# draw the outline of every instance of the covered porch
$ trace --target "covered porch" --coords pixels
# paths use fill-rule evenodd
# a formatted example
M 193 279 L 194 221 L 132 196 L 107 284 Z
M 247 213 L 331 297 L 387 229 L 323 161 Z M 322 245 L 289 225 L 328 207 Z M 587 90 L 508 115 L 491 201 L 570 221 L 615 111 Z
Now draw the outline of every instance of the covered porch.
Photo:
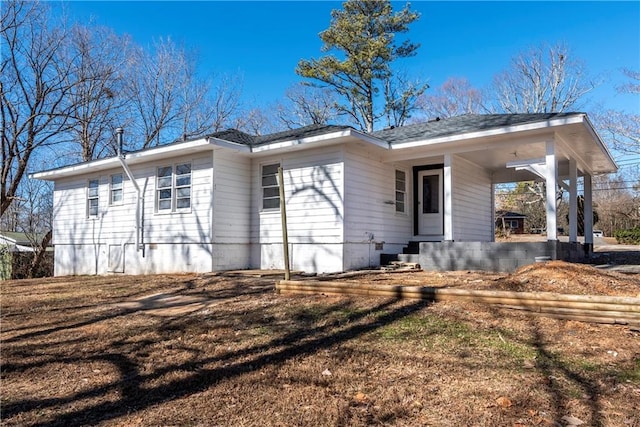
M 617 168 L 610 154 L 585 114 L 575 113 L 564 115 L 554 115 L 527 123 L 513 123 L 503 122 L 494 127 L 489 123 L 476 123 L 477 129 L 392 144 L 389 162 L 411 161 L 413 165 L 434 163 L 434 159 L 441 159 L 441 177 L 442 206 L 438 217 L 442 222 L 442 235 L 423 235 L 419 226 L 423 212 L 423 175 L 418 172 L 428 167 L 414 166 L 414 233 L 403 253 L 396 256 L 398 260 L 419 263 L 425 270 L 463 270 L 467 269 L 501 271 L 512 271 L 522 266 L 546 259 L 579 262 L 587 261 L 593 250 L 593 212 L 592 179 L 597 174 L 615 172 Z M 525 181 L 543 182 L 546 223 L 546 242 L 495 242 L 495 187 L 500 184 L 518 183 Z M 558 226 L 557 196 L 559 187 L 568 193 L 569 219 L 568 239 L 558 240 Z M 475 180 L 471 189 L 459 184 L 467 170 L 480 170 L 487 180 Z M 578 239 L 578 196 L 584 197 L 584 238 Z M 484 229 L 486 233 L 474 233 L 470 228 L 474 223 L 477 228 Z M 386 254 L 380 261 L 384 263 L 393 258 Z M 488 202 L 490 209 L 483 208 Z M 487 116 L 477 116 L 486 120 Z

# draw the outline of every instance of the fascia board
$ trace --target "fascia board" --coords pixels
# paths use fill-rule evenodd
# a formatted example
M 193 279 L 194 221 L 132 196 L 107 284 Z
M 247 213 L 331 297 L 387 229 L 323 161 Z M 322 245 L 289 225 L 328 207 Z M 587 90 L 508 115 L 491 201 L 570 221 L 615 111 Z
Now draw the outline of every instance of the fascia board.
M 17 240 L 7 236 L 3 235 L 0 237 L 1 240 L 5 240 L 8 244 L 17 245 L 18 243 L 18 241 Z
M 257 153 L 274 150 L 288 148 L 305 144 L 312 144 L 334 139 L 349 137 L 354 137 L 366 142 L 380 147 L 385 149 L 389 149 L 389 145 L 387 142 L 352 129 L 346 129 L 341 131 L 318 135 L 305 138 L 290 140 L 267 144 L 261 146 L 253 147 L 251 152 Z
M 364 141 L 385 149 L 389 150 L 392 145 L 388 142 L 383 140 L 363 133 L 355 130 L 351 130 L 352 135 Z
M 503 135 L 521 132 L 531 131 L 578 123 L 582 123 L 584 115 L 580 114 L 572 117 L 554 119 L 545 121 L 497 128 L 486 130 L 450 135 L 442 137 L 414 141 L 403 143 L 392 144 L 390 149 L 394 150 L 431 145 L 442 144 L 458 141 Z
M 33 179 L 50 180 L 54 180 L 61 177 L 70 176 L 108 169 L 112 167 L 117 167 L 119 164 L 118 158 L 112 157 L 74 165 L 55 169 L 47 170 L 31 174 L 29 174 L 29 178 Z
M 612 156 L 611 153 L 595 129 L 589 118 L 585 114 L 583 122 L 588 131 L 592 136 L 596 142 L 596 143 L 600 149 L 605 155 L 608 159 L 615 170 L 613 172 L 617 172 L 619 168 L 616 162 Z
M 240 152 L 251 153 L 251 148 L 247 145 L 229 141 L 212 137 L 208 138 L 210 144 L 217 147 L 225 148 Z
M 131 163 L 138 163 L 154 159 L 172 158 L 178 155 L 184 154 L 197 151 L 204 151 L 212 148 L 207 138 L 203 138 L 196 140 L 180 143 L 161 146 L 146 150 L 126 154 L 125 160 Z
M 130 164 L 135 164 L 153 160 L 158 160 L 175 157 L 178 154 L 184 154 L 197 151 L 203 151 L 207 149 L 211 149 L 211 145 L 207 139 L 199 139 L 182 143 L 167 145 L 126 154 L 125 161 Z M 91 173 L 118 167 L 120 166 L 120 160 L 116 157 L 101 159 L 69 166 L 39 172 L 28 175 L 31 179 L 53 180 L 64 177 L 79 175 L 86 173 Z
M 333 139 L 347 137 L 351 135 L 351 129 L 319 135 L 299 139 L 287 140 L 258 146 L 252 148 L 252 153 L 257 153 L 274 150 L 293 147 L 305 144 L 311 144 Z

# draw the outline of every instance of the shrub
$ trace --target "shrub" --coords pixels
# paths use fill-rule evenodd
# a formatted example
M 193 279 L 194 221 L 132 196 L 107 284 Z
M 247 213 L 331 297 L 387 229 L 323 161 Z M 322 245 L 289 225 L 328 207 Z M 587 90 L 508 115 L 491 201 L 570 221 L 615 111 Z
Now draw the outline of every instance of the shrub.
M 640 245 L 640 227 L 636 227 L 631 229 L 625 230 L 615 230 L 614 236 L 618 243 L 625 244 L 633 244 Z

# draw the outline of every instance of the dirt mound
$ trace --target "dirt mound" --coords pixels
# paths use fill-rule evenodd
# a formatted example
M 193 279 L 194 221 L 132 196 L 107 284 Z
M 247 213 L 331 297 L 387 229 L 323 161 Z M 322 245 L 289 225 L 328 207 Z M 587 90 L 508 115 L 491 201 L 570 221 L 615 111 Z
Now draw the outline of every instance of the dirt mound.
M 561 261 L 551 261 L 544 263 L 538 263 L 524 266 L 495 284 L 496 289 L 516 291 L 535 292 L 553 292 L 567 294 L 590 295 L 602 295 L 640 297 L 640 278 L 634 275 L 627 275 L 600 270 L 589 265 L 568 263 Z

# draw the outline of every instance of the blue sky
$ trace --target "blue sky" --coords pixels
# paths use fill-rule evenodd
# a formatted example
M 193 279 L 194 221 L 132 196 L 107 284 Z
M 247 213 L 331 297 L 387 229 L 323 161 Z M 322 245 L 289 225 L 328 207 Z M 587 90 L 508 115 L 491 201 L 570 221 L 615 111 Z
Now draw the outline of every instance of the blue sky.
M 450 76 L 465 77 L 476 87 L 487 87 L 495 73 L 505 68 L 513 54 L 543 42 L 564 42 L 583 60 L 590 74 L 604 79 L 604 83 L 591 96 L 591 105 L 600 104 L 606 107 L 638 112 L 640 108 L 638 96 L 617 95 L 613 87 L 621 81 L 620 67 L 640 69 L 640 2 L 523 2 L 451 2 L 418 1 L 411 3 L 412 9 L 421 13 L 421 18 L 410 27 L 409 39 L 422 45 L 417 56 L 398 63 L 411 75 L 428 81 L 432 87 L 438 86 Z M 65 6 L 71 19 L 110 27 L 118 33 L 128 33 L 138 44 L 147 45 L 159 37 L 168 37 L 198 51 L 202 73 L 242 75 L 244 100 L 247 105 L 267 105 L 281 98 L 288 86 L 300 80 L 293 71 L 299 59 L 322 56 L 318 34 L 329 26 L 331 9 L 341 8 L 341 2 L 301 1 L 274 2 L 270 1 L 248 2 L 199 1 L 195 2 L 139 1 L 71 1 Z M 396 9 L 405 3 L 394 3 Z

